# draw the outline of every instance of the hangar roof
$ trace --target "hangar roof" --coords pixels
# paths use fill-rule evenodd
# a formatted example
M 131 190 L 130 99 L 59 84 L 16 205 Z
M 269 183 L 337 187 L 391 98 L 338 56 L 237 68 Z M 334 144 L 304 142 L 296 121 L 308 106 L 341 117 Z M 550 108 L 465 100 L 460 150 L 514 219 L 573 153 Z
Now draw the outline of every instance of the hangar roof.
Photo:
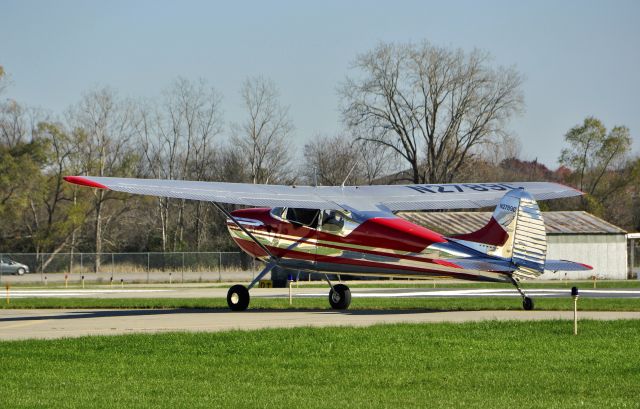
M 446 235 L 453 235 L 467 233 L 478 230 L 485 225 L 491 216 L 493 212 L 401 212 L 397 215 L 414 223 Z M 553 235 L 570 234 L 627 234 L 624 230 L 589 213 L 582 211 L 557 211 L 553 212 L 543 212 L 543 216 L 547 234 Z

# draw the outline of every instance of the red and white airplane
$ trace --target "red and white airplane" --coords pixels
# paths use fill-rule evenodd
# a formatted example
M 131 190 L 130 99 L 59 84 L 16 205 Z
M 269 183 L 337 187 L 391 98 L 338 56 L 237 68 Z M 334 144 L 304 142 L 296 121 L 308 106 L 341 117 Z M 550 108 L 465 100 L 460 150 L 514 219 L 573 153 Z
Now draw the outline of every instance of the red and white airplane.
M 330 283 L 327 274 L 412 278 L 443 277 L 476 281 L 507 282 L 514 284 L 522 296 L 524 310 L 534 309 L 533 301 L 520 289 L 519 282 L 522 278 L 535 278 L 547 270 L 590 270 L 591 266 L 563 260 L 548 260 L 544 221 L 536 201 L 582 195 L 582 192 L 560 184 L 544 182 L 352 186 L 293 186 L 74 176 L 67 176 L 65 181 L 90 187 L 138 194 L 209 201 L 227 216 L 227 225 L 232 238 L 245 252 L 267 264 L 248 286 L 234 285 L 228 290 L 227 301 L 230 309 L 237 312 L 248 308 L 250 300 L 249 290 L 276 266 L 324 275 L 330 285 L 329 302 L 334 309 L 346 309 L 350 306 L 351 294 L 347 285 Z M 478 231 L 448 238 L 396 216 L 395 211 L 481 208 L 498 205 L 488 223 Z M 260 206 L 228 212 L 219 203 Z

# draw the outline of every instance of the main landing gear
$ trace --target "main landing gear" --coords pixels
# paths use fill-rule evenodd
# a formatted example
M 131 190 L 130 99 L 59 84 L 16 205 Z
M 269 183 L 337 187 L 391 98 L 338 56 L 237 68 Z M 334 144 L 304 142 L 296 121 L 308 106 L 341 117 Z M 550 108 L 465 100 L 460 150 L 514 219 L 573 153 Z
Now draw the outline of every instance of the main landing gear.
M 511 280 L 512 283 L 516 288 L 522 297 L 523 301 L 522 305 L 524 310 L 533 310 L 534 308 L 534 300 L 529 297 L 526 294 L 520 287 L 518 281 L 512 277 Z
M 241 285 L 234 285 L 228 290 L 227 297 L 227 304 L 231 311 L 243 311 L 247 309 L 250 303 L 250 297 L 249 290 L 276 265 L 269 263 L 261 273 L 256 276 L 256 277 L 248 287 Z M 329 294 L 329 302 L 332 308 L 336 310 L 346 310 L 350 306 L 351 300 L 351 293 L 349 287 L 343 284 L 333 285 L 326 274 L 325 277 L 331 288 Z
M 272 259 L 265 267 L 254 279 L 249 285 L 248 287 L 241 285 L 234 285 L 228 290 L 227 297 L 227 303 L 229 308 L 233 311 L 243 311 L 248 308 L 250 301 L 250 297 L 249 290 L 255 286 L 259 281 L 277 265 L 276 261 Z
M 247 309 L 250 302 L 250 296 L 248 288 L 242 285 L 233 285 L 228 291 L 227 297 L 227 301 L 229 308 L 233 311 L 243 311 Z
M 347 285 L 341 284 L 337 284 L 330 289 L 329 296 L 329 302 L 332 308 L 338 310 L 343 310 L 348 309 L 351 301 L 351 294 L 350 290 Z
M 336 310 L 347 310 L 351 302 L 351 293 L 349 287 L 343 284 L 333 285 L 325 273 L 325 279 L 329 284 L 331 288 L 329 294 L 329 302 L 332 308 Z

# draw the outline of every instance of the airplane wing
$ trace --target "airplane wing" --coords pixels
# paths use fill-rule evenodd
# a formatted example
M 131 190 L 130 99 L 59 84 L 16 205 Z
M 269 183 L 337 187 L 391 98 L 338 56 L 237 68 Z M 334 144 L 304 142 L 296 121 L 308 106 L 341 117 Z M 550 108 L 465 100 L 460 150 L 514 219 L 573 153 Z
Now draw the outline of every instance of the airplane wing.
M 217 202 L 262 207 L 284 207 L 385 212 L 417 210 L 460 209 L 477 208 L 495 206 L 508 190 L 520 188 L 526 189 L 537 200 L 542 200 L 578 196 L 584 193 L 560 184 L 548 182 L 474 183 L 409 185 L 335 186 L 294 186 L 172 180 L 121 178 L 78 176 L 68 176 L 64 178 L 67 182 L 98 188 L 128 193 Z

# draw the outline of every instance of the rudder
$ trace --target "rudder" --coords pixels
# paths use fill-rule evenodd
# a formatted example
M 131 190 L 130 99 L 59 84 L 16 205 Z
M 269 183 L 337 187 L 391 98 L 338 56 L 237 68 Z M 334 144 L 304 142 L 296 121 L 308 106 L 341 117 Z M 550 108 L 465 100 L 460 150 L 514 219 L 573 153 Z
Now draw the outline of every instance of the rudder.
M 457 241 L 462 241 L 464 245 L 489 255 L 502 258 L 510 261 L 517 267 L 513 273 L 515 276 L 533 278 L 541 275 L 544 271 L 547 250 L 546 235 L 543 217 L 537 203 L 529 193 L 521 189 L 514 189 L 505 194 L 496 208 L 489 222 L 478 231 L 452 237 Z

